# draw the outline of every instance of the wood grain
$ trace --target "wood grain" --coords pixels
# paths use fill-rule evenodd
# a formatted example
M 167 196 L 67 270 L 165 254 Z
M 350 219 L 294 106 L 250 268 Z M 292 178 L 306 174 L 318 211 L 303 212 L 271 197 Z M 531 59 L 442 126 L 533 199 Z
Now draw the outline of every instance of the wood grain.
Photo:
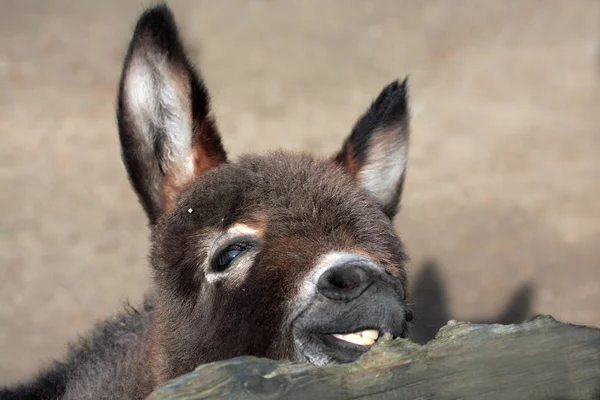
M 434 340 L 423 346 L 404 340 L 383 340 L 355 363 L 324 367 L 249 357 L 242 357 L 204 365 L 192 372 L 168 382 L 148 398 L 153 400 L 226 398 L 231 399 L 499 399 L 600 399 L 600 329 L 562 323 L 549 316 L 540 316 L 522 324 L 511 325 L 455 323 L 442 327 Z

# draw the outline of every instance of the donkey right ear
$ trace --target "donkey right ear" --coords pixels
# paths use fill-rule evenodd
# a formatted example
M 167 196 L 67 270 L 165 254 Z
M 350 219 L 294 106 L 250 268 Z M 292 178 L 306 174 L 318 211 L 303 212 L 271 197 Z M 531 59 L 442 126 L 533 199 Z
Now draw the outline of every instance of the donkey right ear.
M 227 158 L 215 123 L 210 114 L 210 99 L 206 88 L 186 56 L 172 13 L 165 4 L 148 10 L 139 18 L 125 58 L 119 87 L 117 116 L 123 160 L 131 182 L 152 224 L 156 223 L 160 215 L 170 210 L 178 193 L 203 172 L 226 162 Z
M 350 135 L 345 141 L 342 149 L 335 157 L 335 161 L 344 168 L 367 193 L 377 202 L 384 213 L 392 220 L 397 212 L 405 180 L 407 163 L 410 128 L 408 101 L 407 79 L 401 82 L 395 81 L 387 85 L 355 124 Z

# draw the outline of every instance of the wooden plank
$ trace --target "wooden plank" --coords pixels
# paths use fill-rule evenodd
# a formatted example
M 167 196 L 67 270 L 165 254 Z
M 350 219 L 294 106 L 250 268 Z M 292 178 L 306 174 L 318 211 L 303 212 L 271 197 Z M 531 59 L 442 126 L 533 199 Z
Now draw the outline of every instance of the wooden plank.
M 549 316 L 541 316 L 519 325 L 450 323 L 440 329 L 436 339 L 423 346 L 404 340 L 383 340 L 355 363 L 323 367 L 251 357 L 242 357 L 204 365 L 190 373 L 170 381 L 153 393 L 148 399 L 158 400 L 226 398 L 231 399 L 432 399 L 545 399 L 600 399 L 600 329 L 561 323 Z

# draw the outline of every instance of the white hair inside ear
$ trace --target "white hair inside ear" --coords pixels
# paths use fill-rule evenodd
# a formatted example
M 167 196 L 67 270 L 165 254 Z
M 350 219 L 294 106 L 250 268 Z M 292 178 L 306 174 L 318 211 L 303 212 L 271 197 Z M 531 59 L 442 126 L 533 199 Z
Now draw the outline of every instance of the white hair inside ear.
M 159 161 L 162 171 L 176 169 L 175 177 L 187 177 L 193 174 L 193 160 L 191 144 L 192 130 L 191 108 L 189 98 L 190 88 L 183 75 L 168 65 L 164 55 L 158 52 L 154 53 L 140 52 L 143 54 L 134 54 L 125 77 L 125 94 L 128 108 L 141 135 L 140 139 L 147 145 L 151 147 L 155 144 L 158 135 L 164 135 L 162 141 L 164 148 Z
M 357 177 L 362 187 L 374 198 L 382 205 L 388 204 L 394 201 L 397 195 L 398 187 L 406 171 L 408 152 L 408 138 L 404 135 L 400 135 L 397 131 L 388 129 L 375 132 L 369 139 L 369 149 L 366 154 L 366 158 L 362 167 L 358 173 Z

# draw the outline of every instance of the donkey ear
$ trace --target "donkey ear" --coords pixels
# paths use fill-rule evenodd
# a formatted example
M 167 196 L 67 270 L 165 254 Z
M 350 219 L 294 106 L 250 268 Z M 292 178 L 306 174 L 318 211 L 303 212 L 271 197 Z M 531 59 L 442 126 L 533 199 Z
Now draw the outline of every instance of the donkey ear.
M 130 180 L 147 214 L 151 224 L 155 224 L 160 215 L 171 208 L 177 194 L 204 171 L 226 162 L 227 158 L 215 123 L 210 114 L 210 99 L 206 88 L 186 56 L 172 13 L 164 4 L 145 11 L 138 21 L 125 58 L 119 88 L 117 114 L 122 155 Z
M 395 81 L 386 86 L 367 111 L 357 121 L 350 135 L 346 140 L 341 151 L 335 156 L 335 161 L 343 166 L 357 181 L 377 202 L 385 214 L 392 219 L 397 212 L 405 178 L 407 161 L 409 138 L 409 117 L 407 87 L 407 78 L 403 82 Z

